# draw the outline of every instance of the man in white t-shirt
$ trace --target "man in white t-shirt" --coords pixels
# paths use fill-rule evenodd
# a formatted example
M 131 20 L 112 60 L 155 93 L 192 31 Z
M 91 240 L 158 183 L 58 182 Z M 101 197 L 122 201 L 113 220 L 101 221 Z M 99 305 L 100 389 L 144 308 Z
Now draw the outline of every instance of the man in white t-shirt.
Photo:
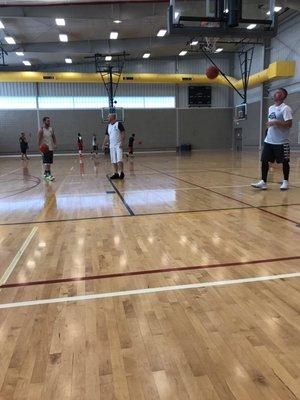
M 265 190 L 267 187 L 267 178 L 269 167 L 269 162 L 274 163 L 275 160 L 278 163 L 282 163 L 284 179 L 280 187 L 281 190 L 287 190 L 289 187 L 288 183 L 290 167 L 289 163 L 290 158 L 289 132 L 292 125 L 292 111 L 290 107 L 284 103 L 284 101 L 288 94 L 284 88 L 279 88 L 274 95 L 274 104 L 269 109 L 267 127 L 268 125 L 268 131 L 266 137 L 261 157 L 262 167 L 262 179 L 256 183 L 252 183 L 252 187 Z
M 51 126 L 51 122 L 49 117 L 43 117 L 43 126 L 39 129 L 38 134 L 38 143 L 40 147 L 43 144 L 47 145 L 48 151 L 42 154 L 44 167 L 44 179 L 47 180 L 53 181 L 54 177 L 51 173 L 51 166 L 53 163 L 53 152 L 56 145 L 56 137 L 53 129 Z
M 102 147 L 103 152 L 105 150 L 105 146 L 109 141 L 110 154 L 111 162 L 114 167 L 114 173 L 110 179 L 124 179 L 123 160 L 123 151 L 125 140 L 125 131 L 124 127 L 122 123 L 117 121 L 116 114 L 112 113 L 108 117 L 108 125 L 106 129 L 106 132 Z

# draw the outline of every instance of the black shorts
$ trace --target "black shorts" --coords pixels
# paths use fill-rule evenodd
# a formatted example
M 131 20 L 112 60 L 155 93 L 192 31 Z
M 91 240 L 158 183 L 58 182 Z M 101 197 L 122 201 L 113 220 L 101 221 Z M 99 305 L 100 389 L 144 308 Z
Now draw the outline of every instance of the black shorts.
M 46 164 L 52 164 L 53 162 L 53 151 L 49 151 L 51 150 L 47 151 L 49 152 L 43 153 L 43 163 Z
M 98 149 L 98 145 L 94 145 L 93 147 L 93 151 L 97 151 Z
M 266 143 L 265 141 L 261 157 L 261 161 L 264 161 L 274 163 L 275 160 L 278 163 L 282 163 L 285 161 L 290 161 L 290 147 L 289 143 L 283 144 L 274 144 Z

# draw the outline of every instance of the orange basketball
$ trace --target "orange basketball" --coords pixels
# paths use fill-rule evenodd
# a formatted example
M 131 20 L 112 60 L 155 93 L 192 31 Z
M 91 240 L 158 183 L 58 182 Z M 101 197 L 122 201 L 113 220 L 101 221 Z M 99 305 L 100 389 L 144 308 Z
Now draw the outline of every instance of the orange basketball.
M 40 149 L 41 152 L 43 153 L 47 153 L 49 151 L 49 147 L 45 144 L 43 144 L 45 143 L 41 144 Z
M 206 71 L 206 76 L 210 79 L 215 79 L 219 74 L 219 70 L 216 66 L 212 65 L 208 67 Z

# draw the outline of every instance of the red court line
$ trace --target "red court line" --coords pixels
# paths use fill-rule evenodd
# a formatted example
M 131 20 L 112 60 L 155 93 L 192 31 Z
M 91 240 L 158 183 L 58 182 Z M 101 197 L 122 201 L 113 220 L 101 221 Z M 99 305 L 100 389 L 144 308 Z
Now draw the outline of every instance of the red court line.
M 255 206 L 238 199 L 216 191 L 206 187 L 186 180 L 169 174 L 151 167 L 147 166 L 148 168 L 161 173 L 171 178 L 179 180 L 190 184 L 218 195 L 240 203 L 245 205 L 254 209 L 256 209 L 282 219 L 293 223 L 297 225 L 299 224 L 299 221 L 296 221 L 283 216 L 272 212 L 260 207 Z
M 214 264 L 199 265 L 195 266 L 172 267 L 168 268 L 147 270 L 135 271 L 124 272 L 108 274 L 97 275 L 76 277 L 72 278 L 66 278 L 45 280 L 24 282 L 5 284 L 0 286 L 0 289 L 12 288 L 50 284 L 65 283 L 105 279 L 123 277 L 162 273 L 184 271 L 206 269 L 224 267 L 230 267 L 250 265 L 257 264 L 278 262 L 282 261 L 299 260 L 300 256 L 292 256 L 286 257 L 264 259 L 252 260 L 240 262 L 233 262 Z

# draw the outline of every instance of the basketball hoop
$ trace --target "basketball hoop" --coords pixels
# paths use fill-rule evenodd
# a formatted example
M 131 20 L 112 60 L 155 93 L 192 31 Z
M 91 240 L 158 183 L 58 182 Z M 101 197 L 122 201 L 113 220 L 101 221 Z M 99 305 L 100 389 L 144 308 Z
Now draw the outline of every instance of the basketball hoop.
M 215 53 L 215 52 L 217 48 L 217 41 L 220 39 L 217 37 L 205 37 L 206 45 L 203 46 L 204 50 L 211 53 Z M 199 23 L 201 27 L 217 27 L 219 26 L 218 22 L 207 22 L 203 21 Z

